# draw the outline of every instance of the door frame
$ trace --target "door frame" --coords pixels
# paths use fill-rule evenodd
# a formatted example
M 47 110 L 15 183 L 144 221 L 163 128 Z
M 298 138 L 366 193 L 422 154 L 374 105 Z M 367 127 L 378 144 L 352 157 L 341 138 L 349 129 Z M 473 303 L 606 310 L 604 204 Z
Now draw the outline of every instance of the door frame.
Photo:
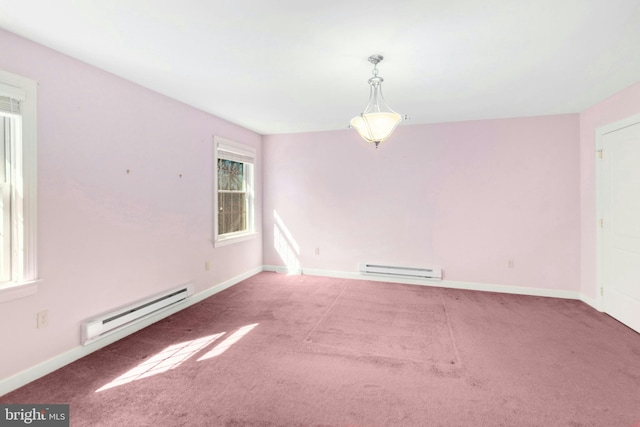
M 604 274 L 604 233 L 606 225 L 603 226 L 601 219 L 605 218 L 605 198 L 607 194 L 605 190 L 604 161 L 602 154 L 604 147 L 604 137 L 608 134 L 640 123 L 640 113 L 600 127 L 596 129 L 595 145 L 596 145 L 595 157 L 596 175 L 596 267 L 596 308 L 601 311 L 605 311 L 604 297 L 603 295 L 606 288 Z

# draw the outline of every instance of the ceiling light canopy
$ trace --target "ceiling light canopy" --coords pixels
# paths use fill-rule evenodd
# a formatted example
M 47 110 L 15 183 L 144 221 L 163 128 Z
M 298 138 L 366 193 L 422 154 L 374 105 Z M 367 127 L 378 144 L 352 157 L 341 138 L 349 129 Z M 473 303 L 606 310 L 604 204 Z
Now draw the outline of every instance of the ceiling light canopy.
M 368 81 L 370 88 L 370 99 L 363 113 L 351 119 L 350 123 L 351 127 L 355 128 L 363 139 L 370 143 L 374 143 L 376 147 L 382 142 L 389 138 L 397 126 L 402 120 L 408 118 L 402 116 L 391 109 L 384 100 L 382 93 L 382 83 L 384 79 L 378 75 L 377 64 L 383 60 L 383 55 L 371 55 L 368 59 L 374 66 L 372 72 L 373 76 Z

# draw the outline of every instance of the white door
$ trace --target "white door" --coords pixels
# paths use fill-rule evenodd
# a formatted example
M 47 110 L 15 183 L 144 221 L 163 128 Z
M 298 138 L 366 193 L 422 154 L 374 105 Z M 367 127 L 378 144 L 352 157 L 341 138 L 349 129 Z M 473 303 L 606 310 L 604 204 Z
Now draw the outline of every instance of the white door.
M 601 243 L 602 293 L 602 302 L 604 311 L 636 331 L 640 332 L 640 121 L 605 134 L 601 136 L 602 163 L 601 191 L 602 235 Z

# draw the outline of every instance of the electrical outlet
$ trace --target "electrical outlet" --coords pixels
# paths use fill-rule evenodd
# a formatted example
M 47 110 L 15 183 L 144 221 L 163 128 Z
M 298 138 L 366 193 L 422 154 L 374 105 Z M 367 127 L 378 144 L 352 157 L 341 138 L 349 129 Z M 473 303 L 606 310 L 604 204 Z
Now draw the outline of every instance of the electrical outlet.
M 205 270 L 208 271 L 211 269 L 211 263 L 210 261 L 206 261 L 205 264 Z
M 508 267 L 510 268 L 514 268 L 514 261 L 513 259 L 509 259 L 508 262 Z
M 320 249 L 321 248 L 317 247 L 315 249 L 315 255 L 319 255 L 320 253 Z
M 48 310 L 44 310 L 42 311 L 37 313 L 37 328 L 40 329 L 47 327 L 49 322 L 48 314 Z

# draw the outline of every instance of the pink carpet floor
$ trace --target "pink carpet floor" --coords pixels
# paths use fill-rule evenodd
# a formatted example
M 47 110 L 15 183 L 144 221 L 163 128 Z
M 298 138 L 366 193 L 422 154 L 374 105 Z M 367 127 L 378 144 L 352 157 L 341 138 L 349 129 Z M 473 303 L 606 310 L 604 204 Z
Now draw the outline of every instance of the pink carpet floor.
M 340 279 L 262 273 L 0 398 L 0 403 L 69 403 L 71 426 L 549 426 L 638 426 L 640 422 L 640 335 L 578 301 Z

